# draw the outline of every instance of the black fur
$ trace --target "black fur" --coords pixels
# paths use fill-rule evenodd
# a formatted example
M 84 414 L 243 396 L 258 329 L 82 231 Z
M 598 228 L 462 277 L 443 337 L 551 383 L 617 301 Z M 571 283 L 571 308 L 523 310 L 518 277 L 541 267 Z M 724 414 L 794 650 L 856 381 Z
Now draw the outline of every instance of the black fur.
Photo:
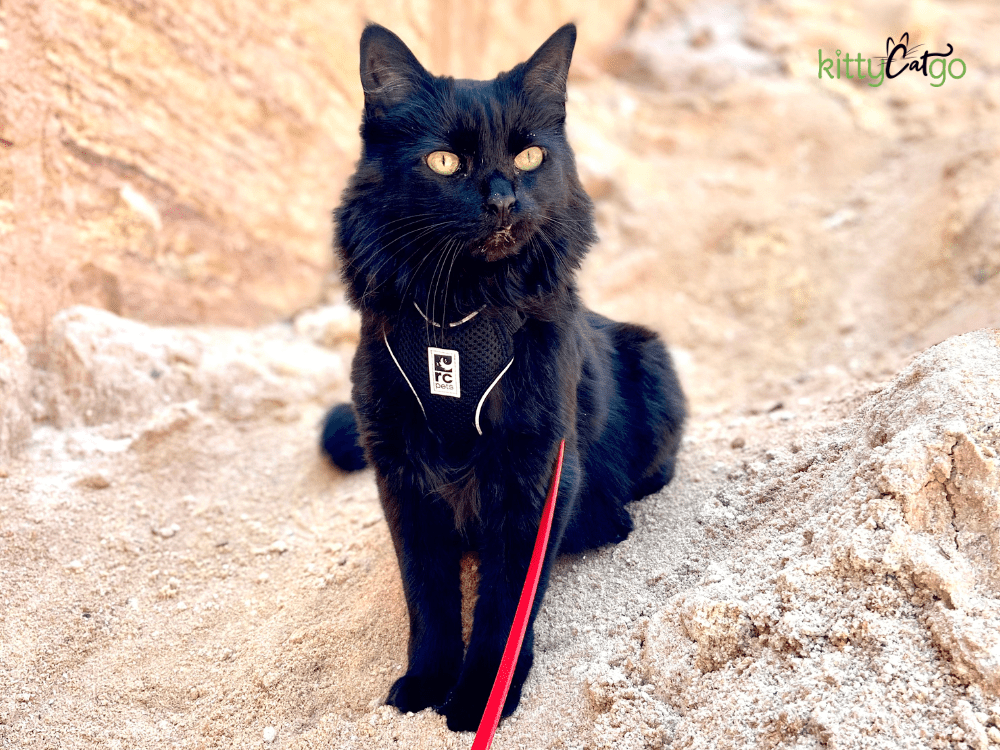
M 363 449 L 360 444 L 360 436 L 357 428 L 356 419 L 350 404 L 337 404 L 327 415 L 321 437 L 321 446 L 326 453 L 337 466 L 345 471 L 356 471 L 365 468 L 366 462 Z
M 526 62 L 488 82 L 430 76 L 395 34 L 371 24 L 361 38 L 361 77 L 365 92 L 362 157 L 336 212 L 337 237 L 345 284 L 362 317 L 361 340 L 352 366 L 353 398 L 361 444 L 376 473 L 381 502 L 395 546 L 410 617 L 409 670 L 392 686 L 386 702 L 408 712 L 434 706 L 454 730 L 476 729 L 494 679 L 527 570 L 560 437 L 566 439 L 566 454 L 553 530 L 532 617 L 542 602 L 553 557 L 624 540 L 633 527 L 625 504 L 661 488 L 672 478 L 684 417 L 684 400 L 666 348 L 653 332 L 639 326 L 616 323 L 585 309 L 578 298 L 574 275 L 594 236 L 591 202 L 581 186 L 564 128 L 566 80 L 576 34 L 573 25 L 563 26 Z M 449 322 L 484 306 L 518 311 L 526 320 L 515 336 L 514 363 L 484 403 L 482 436 L 457 441 L 429 433 L 420 406 L 389 355 L 383 338 L 405 307 L 416 301 L 435 322 Z M 471 639 L 466 652 L 461 635 L 459 561 L 463 552 L 478 552 L 480 581 Z M 359 464 L 352 424 L 341 406 L 332 410 L 322 446 L 343 469 Z M 503 715 L 515 710 L 533 659 L 533 631 L 529 626 Z M 458 155 L 462 163 L 457 173 L 444 177 L 428 168 L 427 155 L 441 149 Z M 542 166 L 529 172 L 516 169 L 513 158 L 531 145 L 543 148 Z

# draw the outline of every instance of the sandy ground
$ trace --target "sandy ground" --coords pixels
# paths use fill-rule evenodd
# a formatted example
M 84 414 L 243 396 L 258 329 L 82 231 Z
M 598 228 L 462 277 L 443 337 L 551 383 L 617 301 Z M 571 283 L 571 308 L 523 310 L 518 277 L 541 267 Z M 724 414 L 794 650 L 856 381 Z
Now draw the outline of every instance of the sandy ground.
M 601 238 L 580 279 L 586 300 L 608 315 L 645 322 L 663 332 L 674 349 L 693 410 L 677 478 L 667 489 L 632 506 L 637 531 L 619 546 L 560 560 L 536 627 L 536 661 L 518 712 L 500 726 L 495 748 L 980 748 L 1000 743 L 1000 136 L 1000 56 L 990 48 L 1000 17 L 992 3 L 904 3 L 906 19 L 934 50 L 952 42 L 969 64 L 968 77 L 935 90 L 914 77 L 875 88 L 815 78 L 815 49 L 850 44 L 873 56 L 896 26 L 855 9 L 777 2 L 754 6 L 713 6 L 639 18 L 635 35 L 605 66 L 584 66 L 570 90 L 571 131 L 586 184 L 596 199 Z M 42 351 L 27 355 L 0 326 L 0 437 L 31 431 L 23 450 L 0 460 L 0 748 L 461 748 L 472 744 L 431 711 L 405 717 L 380 703 L 405 664 L 406 617 L 396 565 L 370 471 L 347 477 L 326 465 L 315 447 L 325 407 L 345 398 L 354 320 L 330 289 L 331 304 L 266 329 L 153 328 L 84 307 L 56 315 Z

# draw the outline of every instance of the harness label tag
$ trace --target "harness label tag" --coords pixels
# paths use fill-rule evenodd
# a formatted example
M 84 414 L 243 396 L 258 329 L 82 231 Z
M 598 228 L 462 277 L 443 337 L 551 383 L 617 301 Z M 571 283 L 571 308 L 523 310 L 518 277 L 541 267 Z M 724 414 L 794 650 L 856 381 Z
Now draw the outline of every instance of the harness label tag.
M 459 351 L 432 347 L 428 347 L 428 369 L 431 394 L 461 398 L 459 355 Z

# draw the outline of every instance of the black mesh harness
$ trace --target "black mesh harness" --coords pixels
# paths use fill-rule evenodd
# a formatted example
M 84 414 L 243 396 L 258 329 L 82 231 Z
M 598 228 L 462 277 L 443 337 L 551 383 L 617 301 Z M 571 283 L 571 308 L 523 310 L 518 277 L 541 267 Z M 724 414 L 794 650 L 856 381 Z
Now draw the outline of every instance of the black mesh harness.
M 457 321 L 443 325 L 433 322 L 414 304 L 413 309 L 402 313 L 394 322 L 392 329 L 384 335 L 385 344 L 393 360 L 416 398 L 431 431 L 440 438 L 450 440 L 474 437 L 483 433 L 480 417 L 486 398 L 514 362 L 514 336 L 524 323 L 525 317 L 514 309 L 485 307 Z

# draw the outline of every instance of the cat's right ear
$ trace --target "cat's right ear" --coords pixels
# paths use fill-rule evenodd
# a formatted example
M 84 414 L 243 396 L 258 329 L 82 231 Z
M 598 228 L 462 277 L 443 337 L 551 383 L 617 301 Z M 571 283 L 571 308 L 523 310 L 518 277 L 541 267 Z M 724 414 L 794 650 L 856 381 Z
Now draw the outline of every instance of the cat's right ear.
M 526 91 L 544 97 L 554 98 L 561 103 L 565 102 L 568 74 L 577 35 L 576 25 L 569 23 L 557 30 L 532 56 L 524 65 L 524 87 Z
M 377 24 L 368 24 L 360 39 L 360 75 L 365 97 L 366 110 L 373 114 L 390 109 L 410 96 L 429 75 L 405 44 L 396 34 Z

